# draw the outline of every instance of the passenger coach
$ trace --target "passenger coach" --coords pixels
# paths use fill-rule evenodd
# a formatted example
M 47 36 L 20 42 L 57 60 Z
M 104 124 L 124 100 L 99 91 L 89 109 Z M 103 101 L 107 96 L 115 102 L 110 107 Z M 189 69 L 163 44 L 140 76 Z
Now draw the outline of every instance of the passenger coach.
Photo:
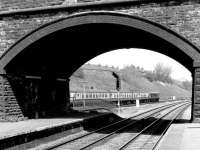
M 159 101 L 159 93 L 155 92 L 148 93 L 144 93 L 122 92 L 88 92 L 76 91 L 72 91 L 74 92 L 70 92 L 70 101 L 72 102 L 83 100 L 105 100 L 113 102 L 117 102 L 116 103 L 120 101 L 121 104 L 134 104 L 137 99 L 141 100 L 140 101 L 140 103 L 144 103 L 157 102 Z

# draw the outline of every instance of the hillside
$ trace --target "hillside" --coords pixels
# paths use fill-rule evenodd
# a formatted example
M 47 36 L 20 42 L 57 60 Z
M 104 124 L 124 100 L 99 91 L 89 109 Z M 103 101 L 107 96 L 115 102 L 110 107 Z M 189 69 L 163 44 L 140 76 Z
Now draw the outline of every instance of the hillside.
M 152 81 L 152 82 L 147 79 L 145 75 L 145 71 L 137 67 L 127 67 L 120 70 L 116 68 L 112 67 L 101 66 L 95 65 L 85 64 L 87 65 L 84 65 L 75 72 L 71 78 L 70 83 L 70 90 L 73 91 L 116 91 L 116 80 L 112 74 L 113 71 L 120 75 L 121 81 L 121 90 L 119 91 L 136 92 L 159 92 L 160 94 L 161 99 L 165 99 L 170 96 L 183 97 L 190 97 L 191 95 L 191 91 L 189 90 L 184 89 L 181 83 L 182 82 L 177 81 L 172 83 L 165 83 L 158 81 Z

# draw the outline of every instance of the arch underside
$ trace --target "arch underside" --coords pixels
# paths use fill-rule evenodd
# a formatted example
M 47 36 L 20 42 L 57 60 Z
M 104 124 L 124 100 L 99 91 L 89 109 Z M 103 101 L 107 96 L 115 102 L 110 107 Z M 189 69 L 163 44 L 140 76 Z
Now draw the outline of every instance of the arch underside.
M 79 67 L 86 62 L 94 57 L 98 55 L 109 51 L 118 49 L 123 48 L 140 48 L 152 50 L 166 55 L 176 60 L 182 64 L 191 71 L 193 60 L 183 52 L 179 50 L 174 46 L 170 44 L 166 41 L 141 30 L 135 29 L 131 29 L 127 27 L 123 28 L 121 25 L 105 24 L 88 24 L 83 26 L 78 26 L 67 29 L 64 29 L 39 40 L 32 44 L 17 55 L 13 60 L 9 62 L 5 69 L 7 73 L 17 73 L 34 74 L 39 75 L 45 71 L 68 77 Z M 123 56 L 121 59 L 124 60 Z
M 44 116 L 44 111 L 47 114 L 55 114 L 59 109 L 62 112 L 66 110 L 66 96 L 69 101 L 69 90 L 68 79 L 61 83 L 54 80 L 57 78 L 63 78 L 67 79 L 72 75 L 75 70 L 88 61 L 98 55 L 109 51 L 124 48 L 139 48 L 151 50 L 164 54 L 178 61 L 189 70 L 193 73 L 193 66 L 194 62 L 199 62 L 200 55 L 198 49 L 184 38 L 170 30 L 162 26 L 146 20 L 139 18 L 122 14 L 107 12 L 91 12 L 67 17 L 45 25 L 30 33 L 14 44 L 0 59 L 0 74 L 10 74 L 18 77 L 24 76 L 19 79 L 10 79 L 10 83 L 18 101 L 21 103 L 21 109 L 24 109 L 24 114 L 26 114 L 30 117 L 33 117 L 38 112 L 40 116 Z M 23 77 L 25 76 L 40 76 L 44 80 L 36 81 L 30 81 Z M 28 100 L 31 105 L 25 106 Z M 36 102 L 37 97 L 37 104 L 32 104 Z M 38 107 L 33 108 L 34 105 Z
M 44 26 L 31 33 L 20 40 L 5 53 L 1 58 L 0 73 L 18 73 L 39 75 L 51 73 L 56 76 L 70 77 L 73 72 L 83 64 L 94 57 L 105 52 L 122 48 L 140 48 L 152 50 L 166 55 L 176 60 L 188 69 L 192 71 L 194 61 L 198 61 L 200 55 L 198 49 L 186 40 L 175 33 L 159 25 L 140 18 L 133 17 L 126 15 L 110 13 L 104 13 L 101 12 L 97 13 L 91 13 L 74 16 L 64 19 L 59 20 Z

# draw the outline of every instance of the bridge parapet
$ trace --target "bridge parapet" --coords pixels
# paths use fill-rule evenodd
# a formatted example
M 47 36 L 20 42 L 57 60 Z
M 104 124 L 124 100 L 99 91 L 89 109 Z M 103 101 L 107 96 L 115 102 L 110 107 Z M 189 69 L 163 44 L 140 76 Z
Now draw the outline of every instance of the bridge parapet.
M 50 8 L 56 7 L 60 7 L 58 6 L 65 7 L 71 6 L 73 7 L 79 5 L 79 6 L 90 5 L 94 5 L 109 4 L 121 3 L 119 4 L 126 3 L 160 3 L 160 1 L 154 0 L 28 0 L 30 1 L 24 0 L 2 0 L 0 3 L 0 11 L 11 11 L 25 9 L 35 8 L 39 8 L 52 7 Z M 175 1 L 179 2 L 178 0 L 174 0 L 173 3 L 177 2 Z M 169 1 L 171 0 L 167 0 Z

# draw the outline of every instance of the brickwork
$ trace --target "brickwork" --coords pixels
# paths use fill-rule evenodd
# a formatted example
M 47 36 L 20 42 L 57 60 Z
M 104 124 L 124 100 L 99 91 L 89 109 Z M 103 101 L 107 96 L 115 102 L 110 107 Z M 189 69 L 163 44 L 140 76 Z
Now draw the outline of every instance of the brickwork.
M 97 8 L 92 10 L 104 10 L 120 12 L 135 16 L 138 16 L 155 22 L 163 25 L 173 30 L 179 34 L 183 36 L 197 46 L 200 47 L 200 7 L 200 3 L 196 2 L 184 3 L 178 5 L 172 3 L 168 3 L 164 2 L 166 3 L 161 3 L 157 4 L 153 3 L 148 4 L 119 7 L 112 7 L 114 8 L 107 7 Z M 7 50 L 12 44 L 32 30 L 36 29 L 40 26 L 60 18 L 66 17 L 70 14 L 81 12 L 90 11 L 90 9 L 78 9 L 74 12 L 66 10 L 64 11 L 54 11 L 54 13 L 47 13 L 28 15 L 27 14 L 23 15 L 15 15 L 8 17 L 0 17 L 0 49 L 1 53 Z
M 137 7 L 133 7 L 129 9 L 121 9 L 120 12 L 124 12 L 133 15 L 145 18 L 147 19 L 163 25 L 173 30 L 184 37 L 189 40 L 194 44 L 200 47 L 200 23 L 199 25 L 200 19 L 200 4 L 198 3 L 188 4 L 176 5 L 164 6 L 166 5 L 170 5 L 166 3 L 165 5 L 159 4 L 153 4 L 149 5 Z
M 194 100 L 193 113 L 193 117 L 195 121 L 196 119 L 197 123 L 200 117 L 200 68 L 195 68 L 195 77 L 194 81 L 195 79 L 194 84 Z
M 60 18 L 61 18 L 65 15 L 62 14 L 58 15 L 53 14 L 49 15 L 47 14 L 43 14 L 45 15 L 41 15 L 23 16 L 19 17 L 19 16 L 3 18 L 4 19 L 0 21 L 0 31 L 1 29 L 0 36 L 1 34 L 0 41 L 0 52 L 1 54 L 5 51 L 18 40 L 31 31 L 38 28 L 40 26 L 57 19 Z
M 24 117 L 21 110 L 17 100 L 16 101 L 16 96 L 15 96 L 10 84 L 10 83 L 6 77 L 4 76 L 0 76 L 0 121 L 4 120 L 9 121 L 16 121 L 23 120 L 24 118 Z
M 45 7 L 49 6 L 62 5 L 65 0 L 1 0 L 0 5 L 1 9 L 0 10 L 3 11 L 17 10 L 20 9 L 32 8 Z

